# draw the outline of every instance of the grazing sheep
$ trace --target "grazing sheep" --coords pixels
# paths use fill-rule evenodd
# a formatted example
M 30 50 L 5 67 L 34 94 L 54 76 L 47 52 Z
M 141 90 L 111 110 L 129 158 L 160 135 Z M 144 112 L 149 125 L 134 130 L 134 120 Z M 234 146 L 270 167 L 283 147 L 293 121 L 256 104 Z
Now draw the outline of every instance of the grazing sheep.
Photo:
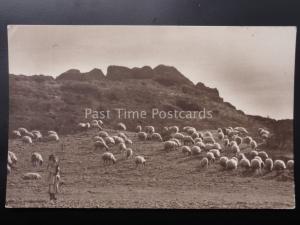
M 213 154 L 215 158 L 219 158 L 220 156 L 221 155 L 219 150 L 217 149 L 212 149 L 208 151 L 212 153 L 213 153 Z
M 181 150 L 184 155 L 187 155 L 185 154 L 190 155 L 192 154 L 191 149 L 189 146 L 182 146 Z
M 11 152 L 13 151 L 8 151 L 8 157 L 10 162 L 9 165 L 12 166 L 16 164 L 17 164 L 18 159 L 17 158 L 15 154 L 16 153 Z
M 243 143 L 248 145 L 249 144 L 250 144 L 253 139 L 249 136 L 245 136 L 247 137 L 244 137 L 242 141 Z
M 199 155 L 201 152 L 201 148 L 198 146 L 193 146 L 191 149 L 192 156 L 193 155 Z
M 192 137 L 188 136 L 184 136 L 183 142 L 184 140 L 184 145 L 193 144 L 195 143 Z
M 50 141 L 59 141 L 59 138 L 57 134 L 50 134 L 49 136 L 48 134 L 47 140 Z
M 9 154 L 7 156 L 7 164 L 11 166 L 12 166 L 13 163 L 11 158 Z
M 261 174 L 262 162 L 263 164 L 262 160 L 259 160 L 259 158 L 255 158 L 251 160 L 250 165 L 251 169 L 255 171 L 255 172 L 259 172 L 259 174 Z
M 267 158 L 265 161 L 264 169 L 270 172 L 271 170 L 272 172 L 273 168 L 274 164 L 272 159 L 271 158 Z
M 186 126 L 181 129 L 185 132 L 187 132 L 188 129 L 192 129 L 194 128 L 190 126 Z
M 208 157 L 209 162 L 214 162 L 215 161 L 215 157 L 213 153 L 211 152 L 207 152 L 206 155 L 207 159 Z
M 205 145 L 206 146 L 203 142 L 196 142 L 195 145 L 200 147 L 201 149 L 205 149 Z
M 127 137 L 123 132 L 120 132 L 116 135 L 119 137 L 123 138 L 124 140 L 128 138 Z
M 228 140 L 227 138 L 223 140 L 223 143 L 225 147 L 228 147 L 229 145 L 229 141 L 230 143 L 229 138 Z
M 141 166 L 145 167 L 146 160 L 145 159 L 143 156 L 136 156 L 135 159 L 136 169 L 139 165 L 143 165 Z
M 120 123 L 117 124 L 116 129 L 117 130 L 119 130 L 126 131 L 126 127 L 125 124 L 120 122 Z
M 252 150 L 250 153 L 251 158 L 253 158 L 257 156 L 258 156 L 258 152 L 256 150 Z
M 233 129 L 241 133 L 242 134 L 248 134 L 248 131 L 243 127 L 236 127 Z
M 172 133 L 178 133 L 179 131 L 179 130 L 178 126 L 172 126 L 168 128 L 169 132 Z
M 220 165 L 224 168 L 226 168 L 227 164 L 228 159 L 229 161 L 228 157 L 224 156 L 220 158 L 220 163 L 219 161 Z
M 137 125 L 136 130 L 135 128 L 136 132 L 137 133 L 138 133 L 142 131 L 142 126 L 141 125 Z
M 210 149 L 214 149 L 215 146 L 213 145 L 215 144 L 207 143 L 209 144 L 205 144 L 205 148 L 203 148 L 207 151 L 212 150 Z
M 186 132 L 188 135 L 192 135 L 193 133 L 197 133 L 196 129 L 192 127 L 188 129 L 187 128 Z M 199 134 L 198 133 L 198 135 L 199 135 Z
M 153 134 L 155 132 L 155 128 L 152 126 L 145 126 L 145 132 L 149 134 Z
M 181 133 L 176 133 L 172 136 L 175 138 L 180 139 L 178 140 L 183 140 L 185 136 Z
M 125 153 L 125 157 L 127 158 L 131 158 L 133 155 L 133 150 L 130 148 L 126 148 L 125 152 L 123 153 Z
M 25 180 L 36 180 L 41 179 L 41 175 L 38 173 L 32 173 L 31 172 L 23 174 L 23 177 L 21 177 Z
M 238 136 L 235 138 L 235 140 L 238 146 L 239 145 L 242 143 L 242 138 Z
M 104 138 L 105 143 L 109 146 L 111 146 L 115 144 L 115 139 L 112 137 L 109 136 Z
M 202 168 L 206 168 L 207 170 L 209 163 L 209 159 L 206 157 L 205 157 L 201 159 L 200 163 L 200 167 Z
M 79 126 L 80 131 L 85 131 L 89 129 L 90 127 L 90 123 L 78 123 L 78 128 Z
M 250 143 L 251 148 L 254 150 L 256 150 L 257 146 L 257 142 L 254 140 L 253 139 Z
M 288 160 L 286 165 L 289 170 L 294 170 L 294 160 Z
M 147 138 L 147 133 L 143 132 L 139 132 L 138 135 L 139 140 L 141 140 L 145 141 Z
M 158 141 L 162 142 L 163 140 L 160 134 L 158 133 L 152 133 L 151 138 L 151 140 Z
M 12 133 L 14 138 L 17 138 L 22 136 L 20 132 L 21 131 L 15 130 L 14 129 Z
M 99 120 L 93 120 L 93 122 L 92 120 L 90 124 L 92 128 L 100 128 L 98 129 L 102 130 L 102 128 L 98 121 Z
M 98 120 L 98 124 L 101 126 L 103 126 L 103 121 L 102 120 Z
M 236 170 L 238 165 L 238 161 L 232 158 L 233 159 L 229 159 L 226 163 L 226 169 L 229 170 Z
M 119 143 L 119 150 L 122 151 L 126 150 L 126 146 L 125 143 Z
M 215 142 L 214 138 L 211 136 L 204 136 L 203 141 L 205 144 L 210 143 L 214 144 Z
M 258 156 L 264 161 L 268 158 L 268 154 L 264 151 L 260 151 L 259 153 L 258 151 Z
M 205 137 L 213 137 L 212 133 L 210 131 L 206 131 L 203 135 Z
M 26 143 L 32 144 L 33 142 L 32 143 L 32 138 L 29 136 L 23 136 L 22 139 L 23 142 Z
M 101 131 L 97 134 L 101 137 L 104 138 L 109 136 L 109 134 L 105 131 Z
M 100 141 L 96 141 L 94 144 L 94 150 L 97 150 L 99 147 L 101 151 L 103 148 L 107 151 L 108 151 L 109 147 L 107 146 L 105 142 Z
M 223 133 L 223 132 L 222 128 L 218 128 L 217 131 L 219 133 Z
M 221 145 L 218 143 L 214 143 L 213 145 L 215 149 L 221 150 Z
M 112 136 L 112 137 L 114 140 L 115 144 L 124 143 L 125 143 L 125 140 L 122 138 L 118 136 Z
M 194 140 L 195 143 L 200 142 L 202 142 L 202 138 L 200 137 L 196 138 Z
M 110 152 L 105 152 L 104 154 L 103 152 L 102 158 L 104 165 L 107 164 L 111 164 L 111 163 L 115 164 L 116 163 L 116 159 L 114 155 Z
M 219 132 L 218 134 L 218 138 L 219 140 L 223 140 L 225 136 L 223 132 Z
M 95 141 L 100 141 L 105 142 L 103 138 L 99 136 L 94 136 L 93 139 Z
M 195 132 L 191 134 L 191 137 L 194 139 L 199 138 L 199 134 L 196 132 Z
M 132 140 L 127 138 L 126 140 L 125 138 L 125 144 L 132 145 L 133 144 Z
M 27 132 L 26 135 L 32 138 L 32 139 L 36 137 L 35 136 L 32 132 Z
M 231 151 L 235 154 L 238 154 L 240 151 L 240 149 L 238 145 L 236 144 L 235 144 L 231 147 Z
M 16 129 L 20 132 L 21 135 L 24 135 L 28 133 L 28 130 L 25 128 L 21 127 L 21 128 Z
M 285 165 L 284 161 L 280 160 L 275 160 L 274 165 L 274 170 L 279 171 L 277 172 L 285 170 L 286 169 L 286 165 Z
M 181 146 L 181 144 L 180 140 L 179 140 L 175 138 L 172 138 L 168 141 L 174 141 L 177 147 Z
M 178 144 L 174 141 L 172 141 L 168 140 L 170 141 L 165 141 L 164 144 L 164 150 L 168 150 L 166 151 L 171 150 L 175 150 L 177 145 Z
M 239 166 L 244 169 L 249 169 L 251 165 L 249 160 L 246 158 L 242 158 L 239 162 Z
M 42 135 L 40 131 L 36 130 L 33 130 L 31 133 L 33 134 L 35 139 L 39 140 L 42 139 Z
M 41 154 L 37 152 L 33 152 L 35 153 L 32 153 L 31 158 L 31 162 L 33 166 L 33 167 L 42 166 L 43 162 L 43 159 Z

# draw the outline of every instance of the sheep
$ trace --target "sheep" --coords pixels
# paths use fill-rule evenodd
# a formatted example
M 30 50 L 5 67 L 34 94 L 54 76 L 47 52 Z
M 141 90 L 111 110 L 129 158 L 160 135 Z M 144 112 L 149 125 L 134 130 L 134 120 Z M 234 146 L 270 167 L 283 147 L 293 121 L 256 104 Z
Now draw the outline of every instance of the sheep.
M 36 180 L 41 179 L 41 175 L 38 173 L 34 173 L 31 172 L 23 174 L 23 177 L 21 177 L 25 180 Z
M 17 138 L 22 136 L 20 132 L 21 131 L 15 130 L 13 130 L 12 133 L 14 138 Z
M 200 147 L 201 149 L 205 149 L 205 145 L 206 146 L 203 142 L 196 142 L 195 145 Z
M 7 164 L 11 166 L 12 166 L 13 162 L 9 154 L 7 156 Z
M 192 135 L 193 133 L 197 133 L 196 129 L 192 127 L 188 129 L 187 128 L 186 132 L 188 135 Z M 198 135 L 199 137 L 199 134 Z
M 136 168 L 138 168 L 139 165 L 142 165 L 144 168 L 145 166 L 146 161 L 145 158 L 142 156 L 136 156 L 135 159 Z
M 198 146 L 193 146 L 191 149 L 191 154 L 194 155 L 199 155 L 201 152 L 201 148 Z
M 245 169 L 249 169 L 251 165 L 249 160 L 247 158 L 243 157 L 239 162 L 240 163 L 238 163 L 240 167 Z
M 192 154 L 191 149 L 189 146 L 182 146 L 181 150 L 184 155 L 187 155 L 185 154 L 190 155 Z
M 29 136 L 23 136 L 22 139 L 23 143 L 27 143 L 32 144 L 33 142 L 32 143 L 32 138 Z
M 212 149 L 208 151 L 212 153 L 213 153 L 213 154 L 215 158 L 219 158 L 220 156 L 220 151 L 217 149 Z
M 11 172 L 11 168 L 9 164 L 7 164 L 7 174 L 9 175 Z
M 112 137 L 109 136 L 104 138 L 105 143 L 109 146 L 111 146 L 115 144 L 115 139 Z
M 139 140 L 141 140 L 145 141 L 147 138 L 147 133 L 143 132 L 139 132 L 138 135 Z
M 107 164 L 111 164 L 111 163 L 115 164 L 116 163 L 116 159 L 114 155 L 110 152 L 105 152 L 104 154 L 103 152 L 102 158 L 104 165 Z
M 196 138 L 194 140 L 195 143 L 200 142 L 202 142 L 202 138 L 200 137 Z
M 223 145 L 226 147 L 228 147 L 229 143 L 229 139 L 225 138 L 227 139 L 223 139 Z
M 94 136 L 93 139 L 95 141 L 100 141 L 105 142 L 103 138 L 99 136 Z
M 192 129 L 194 128 L 190 126 L 186 126 L 181 129 L 185 132 L 187 132 L 187 130 L 192 128 Z
M 233 129 L 243 134 L 248 134 L 248 131 L 243 127 L 236 127 Z
M 229 159 L 227 158 L 229 157 L 224 156 L 222 157 L 221 157 L 219 162 L 222 167 L 225 168 L 226 168 L 226 164 Z
M 221 150 L 221 145 L 218 143 L 214 143 L 213 145 L 215 149 Z
M 102 130 L 102 128 L 98 121 L 99 120 L 93 120 L 93 122 L 92 120 L 90 124 L 92 128 L 100 128 L 98 129 Z
M 127 138 L 126 140 L 125 138 L 125 144 L 132 145 L 133 143 L 131 139 Z
M 223 133 L 223 132 L 222 128 L 218 128 L 217 131 L 219 133 Z
M 274 164 L 272 159 L 271 158 L 267 158 L 265 161 L 264 169 L 268 171 L 272 171 L 273 169 Z
M 240 151 L 240 149 L 238 145 L 236 144 L 235 144 L 231 147 L 231 151 L 235 154 L 238 154 Z
M 207 170 L 209 163 L 209 159 L 206 157 L 205 157 L 201 159 L 200 163 L 200 167 L 202 168 L 206 168 Z
M 223 140 L 225 136 L 223 132 L 219 132 L 218 134 L 218 138 L 219 140 Z
M 17 131 L 19 131 L 21 135 L 24 135 L 28 133 L 28 130 L 26 128 L 20 127 L 22 128 L 18 128 Z
M 126 148 L 124 153 L 126 158 L 129 158 L 133 156 L 133 150 L 130 148 Z
M 138 133 L 142 131 L 142 126 L 141 125 L 137 125 L 135 131 L 136 129 L 136 133 Z
M 257 146 L 257 144 L 255 140 L 252 140 L 250 143 L 251 148 L 254 150 L 256 150 Z
M 49 135 L 54 134 L 58 135 L 56 131 L 51 130 L 46 133 Z
M 238 165 L 238 164 L 237 160 L 236 160 L 232 158 L 230 159 L 226 162 L 226 169 L 229 170 L 236 170 Z
M 119 130 L 126 131 L 126 127 L 125 124 L 120 122 L 120 123 L 117 124 L 116 129 Z
M 119 137 L 123 138 L 124 140 L 128 138 L 127 137 L 124 133 L 120 132 L 116 135 Z
M 210 143 L 215 143 L 215 141 L 213 137 L 211 136 L 204 136 L 203 141 L 205 144 Z
M 109 134 L 105 131 L 101 131 L 97 134 L 101 137 L 104 138 L 109 136 Z
M 176 133 L 172 136 L 175 138 L 182 140 L 184 139 L 184 135 L 181 133 Z
M 89 129 L 90 127 L 90 123 L 78 123 L 79 130 L 81 131 L 85 131 Z
M 168 128 L 169 132 L 172 133 L 178 133 L 179 131 L 179 130 L 178 126 L 172 126 Z
M 50 134 L 49 136 L 48 134 L 47 140 L 50 141 L 59 141 L 59 138 L 57 134 Z
M 252 150 L 250 153 L 251 158 L 255 158 L 253 157 L 258 156 L 258 152 L 256 150 Z
M 247 136 L 243 138 L 242 143 L 247 144 L 247 145 L 250 144 L 253 139 L 249 136 Z
M 215 161 L 215 157 L 213 153 L 211 152 L 207 152 L 206 155 L 207 159 L 208 157 L 209 162 L 214 162 Z
M 125 143 L 125 140 L 122 138 L 118 136 L 112 136 L 112 137 L 114 140 L 115 144 L 124 143 Z
M 294 160 L 288 160 L 286 165 L 289 171 L 290 170 L 294 170 Z
M 94 144 L 94 150 L 97 150 L 99 147 L 101 151 L 103 148 L 104 148 L 107 152 L 109 148 L 107 144 L 106 146 L 106 143 L 101 141 L 96 141 Z
M 255 172 L 259 172 L 261 175 L 262 161 L 257 158 L 253 158 L 250 163 L 250 165 L 251 169 L 255 171 Z
M 230 141 L 229 146 L 230 148 L 235 145 L 237 145 L 236 141 Z
M 185 145 L 192 144 L 194 144 L 195 143 L 192 137 L 188 136 L 184 136 L 184 139 L 183 140 Z
M 209 144 L 205 144 L 205 150 L 208 151 L 212 149 L 214 149 L 215 145 L 214 147 L 214 144 L 213 144 L 207 143 Z
M 199 138 L 199 134 L 196 132 L 195 132 L 191 134 L 191 137 L 194 139 Z
M 160 134 L 158 133 L 152 133 L 151 138 L 151 140 L 162 142 L 163 140 Z
M 175 150 L 177 145 L 178 144 L 174 141 L 172 141 L 168 140 L 170 141 L 165 141 L 164 144 L 164 150 Z
M 155 132 L 155 128 L 152 126 L 145 126 L 145 132 L 149 134 L 153 134 Z
M 174 141 L 177 147 L 181 146 L 181 144 L 180 140 L 179 140 L 175 138 L 172 138 L 168 141 Z
M 259 153 L 258 151 L 258 156 L 264 161 L 268 158 L 268 154 L 264 151 L 260 151 Z
M 9 162 L 10 166 L 16 165 L 14 164 L 17 164 L 18 159 L 17 158 L 15 154 L 16 153 L 11 152 L 13 151 L 8 151 L 8 156 L 10 163 Z
M 238 146 L 239 145 L 242 143 L 242 138 L 238 136 L 235 138 L 235 140 Z
M 43 162 L 43 159 L 41 154 L 37 152 L 33 152 L 35 153 L 32 153 L 31 158 L 31 162 L 33 166 L 33 167 L 42 166 Z
M 98 124 L 101 126 L 103 126 L 103 121 L 102 120 L 98 120 Z
M 204 137 L 213 137 L 212 133 L 209 131 L 207 131 L 204 133 Z
M 121 152 L 125 150 L 126 150 L 126 146 L 125 143 L 119 143 L 119 149 Z
M 282 171 L 286 169 L 286 165 L 285 165 L 284 161 L 280 160 L 275 160 L 274 165 L 274 170 L 278 171 L 276 172 Z
M 35 139 L 39 140 L 42 139 L 42 135 L 40 131 L 36 130 L 33 130 L 31 133 L 33 134 Z

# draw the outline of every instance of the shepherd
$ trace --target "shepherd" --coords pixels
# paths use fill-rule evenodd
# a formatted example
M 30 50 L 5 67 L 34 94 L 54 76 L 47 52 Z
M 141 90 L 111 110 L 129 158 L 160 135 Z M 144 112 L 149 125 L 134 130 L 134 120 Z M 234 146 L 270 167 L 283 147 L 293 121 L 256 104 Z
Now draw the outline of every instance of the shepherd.
M 49 156 L 47 169 L 49 173 L 48 179 L 49 185 L 49 191 L 50 201 L 54 200 L 58 200 L 57 199 L 55 195 L 58 191 L 59 184 L 60 178 L 60 172 L 59 161 L 57 157 L 53 154 L 52 154 Z

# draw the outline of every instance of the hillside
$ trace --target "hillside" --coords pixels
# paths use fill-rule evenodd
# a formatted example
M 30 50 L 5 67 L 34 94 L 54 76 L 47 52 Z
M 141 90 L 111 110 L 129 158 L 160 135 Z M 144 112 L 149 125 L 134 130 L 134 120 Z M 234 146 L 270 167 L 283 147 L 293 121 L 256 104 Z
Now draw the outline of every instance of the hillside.
M 108 67 L 106 76 L 99 68 L 83 74 L 79 70 L 71 69 L 60 75 L 55 79 L 50 76 L 37 75 L 27 76 L 9 74 L 10 116 L 9 125 L 10 131 L 22 126 L 31 129 L 38 129 L 42 131 L 53 129 L 62 134 L 72 134 L 77 132 L 77 122 L 85 121 L 84 114 L 86 108 L 101 111 L 110 110 L 115 113 L 114 108 L 125 108 L 129 110 L 145 110 L 149 113 L 153 107 L 166 111 L 212 111 L 213 118 L 199 119 L 163 119 L 147 117 L 146 119 L 131 119 L 123 120 L 129 130 L 133 130 L 137 124 L 146 125 L 152 124 L 159 129 L 166 125 L 177 125 L 182 126 L 191 125 L 198 129 L 213 129 L 226 126 L 243 126 L 253 133 L 260 127 L 264 127 L 270 130 L 273 136 L 269 146 L 273 150 L 278 150 L 291 153 L 293 149 L 293 120 L 278 121 L 263 117 L 246 115 L 243 111 L 237 109 L 230 103 L 224 101 L 216 88 L 209 88 L 200 82 L 195 85 L 175 68 L 170 66 L 160 65 L 154 68 L 146 66 L 141 68 L 128 68 L 114 65 Z M 111 128 L 119 120 L 114 113 L 110 119 L 104 119 L 106 128 Z

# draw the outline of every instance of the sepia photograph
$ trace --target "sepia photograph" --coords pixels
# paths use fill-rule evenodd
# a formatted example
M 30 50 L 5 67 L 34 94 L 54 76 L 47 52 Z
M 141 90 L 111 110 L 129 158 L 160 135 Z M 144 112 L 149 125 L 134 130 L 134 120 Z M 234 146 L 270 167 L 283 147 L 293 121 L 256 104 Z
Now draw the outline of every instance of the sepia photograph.
M 295 209 L 294 161 L 294 92 L 296 27 L 290 26 L 175 26 L 135 25 L 8 25 L 9 103 L 9 128 L 6 193 L 6 208 L 47 208 L 196 209 Z

